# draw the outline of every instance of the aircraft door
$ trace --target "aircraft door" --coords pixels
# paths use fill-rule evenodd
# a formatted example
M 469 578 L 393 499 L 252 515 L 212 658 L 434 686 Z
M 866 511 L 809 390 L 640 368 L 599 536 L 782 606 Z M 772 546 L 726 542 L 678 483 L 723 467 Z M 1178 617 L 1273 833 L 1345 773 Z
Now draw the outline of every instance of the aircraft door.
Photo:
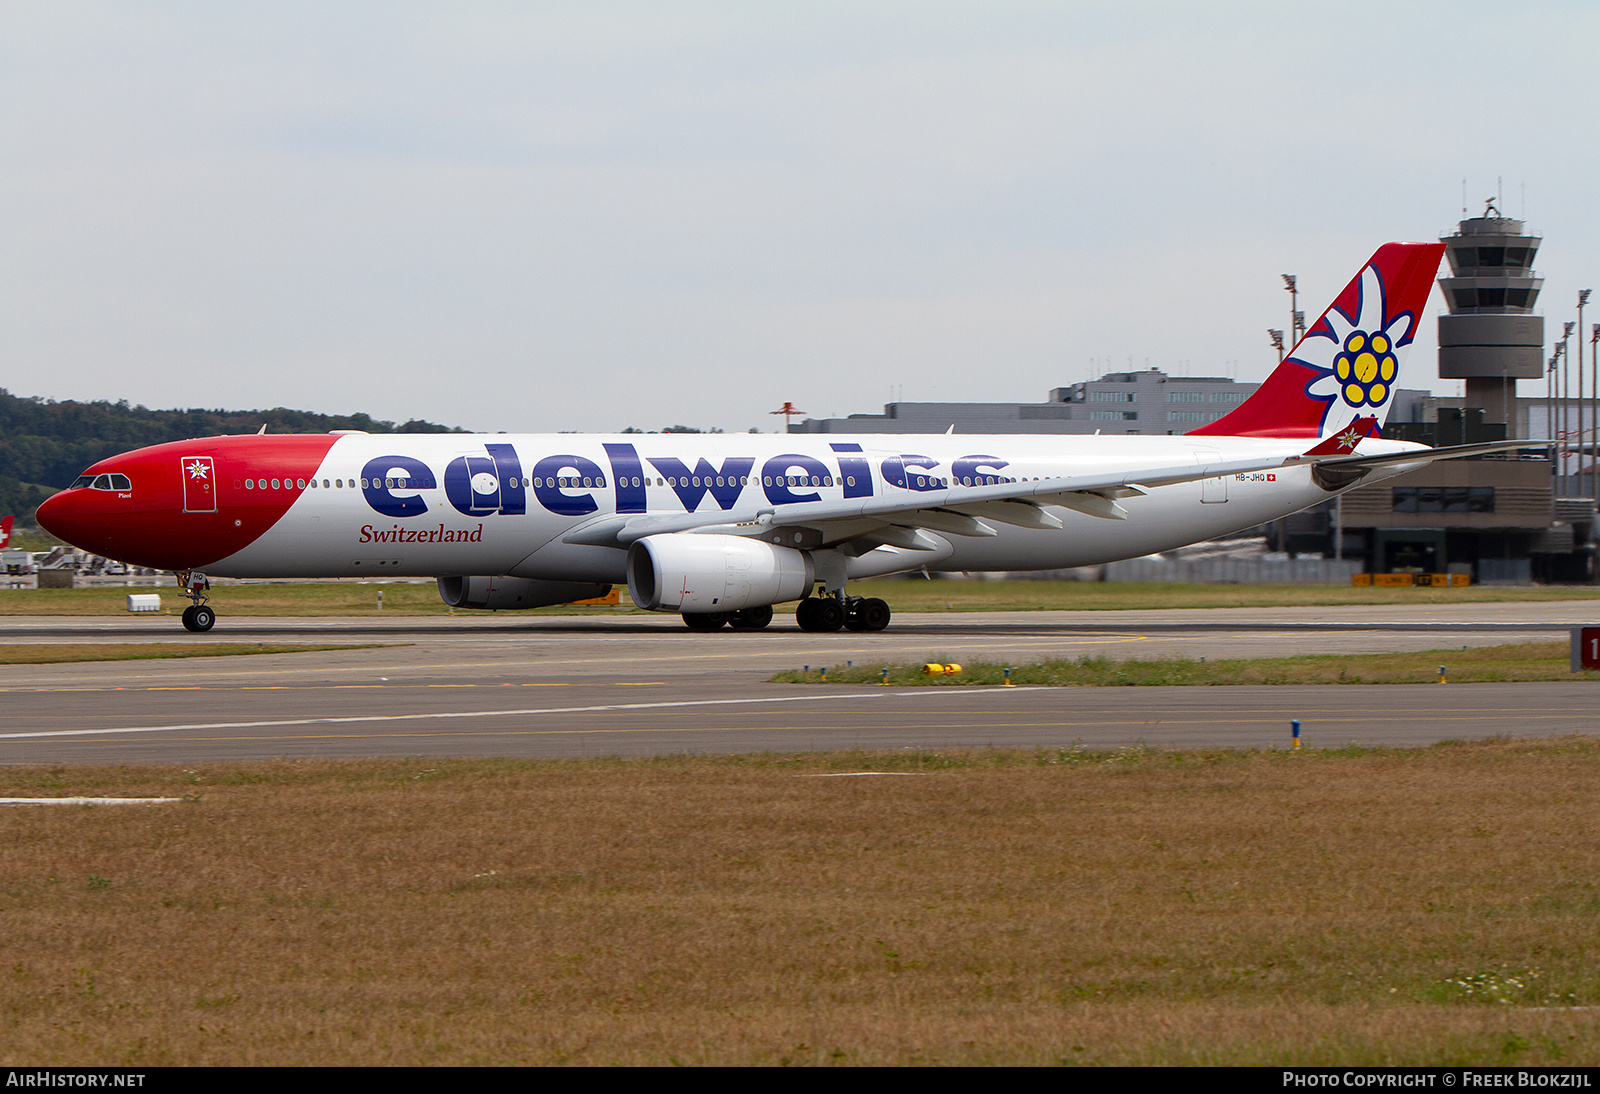
M 1224 503 L 1228 501 L 1226 476 L 1201 479 L 1201 503 Z M 1205 448 L 1195 450 L 1195 461 L 1201 465 L 1222 463 L 1221 452 L 1216 449 Z
M 214 460 L 209 456 L 187 456 L 180 460 L 185 512 L 208 513 L 217 511 L 217 493 Z

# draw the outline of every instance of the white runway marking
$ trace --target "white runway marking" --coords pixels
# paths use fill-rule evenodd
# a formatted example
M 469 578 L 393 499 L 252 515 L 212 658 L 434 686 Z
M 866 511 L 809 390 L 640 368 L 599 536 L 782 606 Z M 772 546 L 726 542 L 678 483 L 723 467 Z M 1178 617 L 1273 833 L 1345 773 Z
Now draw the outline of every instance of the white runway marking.
M 552 708 L 440 712 L 409 714 L 323 717 L 235 722 L 193 723 L 150 726 L 25 732 L 0 734 L 0 739 L 30 739 L 75 736 L 297 726 L 301 725 L 369 723 L 415 720 L 459 719 L 656 709 L 721 705 L 763 704 L 923 695 L 942 693 L 947 695 L 994 694 L 1012 694 L 1040 689 L 1032 687 L 992 688 L 885 689 L 856 693 L 732 699 L 616 704 Z
M 893 772 L 863 771 L 861 772 L 839 772 L 803 774 L 799 777 L 818 778 L 847 777 L 884 776 L 913 776 L 925 774 L 921 772 Z
M 168 797 L 146 798 L 112 798 L 66 797 L 64 798 L 0 798 L 0 806 L 45 805 L 103 805 L 167 803 L 176 802 L 181 799 Z

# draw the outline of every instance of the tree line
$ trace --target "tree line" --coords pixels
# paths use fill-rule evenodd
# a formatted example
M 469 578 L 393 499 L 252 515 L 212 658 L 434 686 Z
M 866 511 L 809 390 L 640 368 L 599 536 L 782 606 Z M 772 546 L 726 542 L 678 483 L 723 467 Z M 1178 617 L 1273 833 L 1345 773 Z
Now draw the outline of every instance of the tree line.
M 342 429 L 381 433 L 438 433 L 462 431 L 415 418 L 402 424 L 375 419 L 366 414 L 328 415 L 285 408 L 265 410 L 184 409 L 154 410 L 120 401 L 75 402 L 20 397 L 0 388 L 0 511 L 31 521 L 34 509 L 55 489 L 64 488 L 90 464 L 132 448 L 217 435 L 255 433 L 265 424 L 269 433 L 321 433 Z

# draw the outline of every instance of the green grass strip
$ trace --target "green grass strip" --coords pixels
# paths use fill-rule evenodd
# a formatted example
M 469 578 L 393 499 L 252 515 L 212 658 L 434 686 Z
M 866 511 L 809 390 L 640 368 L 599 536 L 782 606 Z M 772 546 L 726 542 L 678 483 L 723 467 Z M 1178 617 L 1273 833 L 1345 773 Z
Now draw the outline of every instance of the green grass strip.
M 1008 666 L 1013 685 L 1080 686 L 1173 686 L 1438 683 L 1442 665 L 1448 683 L 1600 680 L 1600 672 L 1570 672 L 1568 643 L 1546 642 L 1417 652 L 1219 660 L 1178 658 L 1113 660 L 1102 655 L 1011 665 L 986 661 L 966 662 L 955 651 L 913 664 L 870 664 L 827 669 L 825 679 L 821 667 L 776 673 L 770 680 L 782 683 L 881 683 L 886 668 L 891 686 L 975 686 L 1003 684 Z M 924 663 L 961 663 L 962 671 L 956 675 L 924 675 Z

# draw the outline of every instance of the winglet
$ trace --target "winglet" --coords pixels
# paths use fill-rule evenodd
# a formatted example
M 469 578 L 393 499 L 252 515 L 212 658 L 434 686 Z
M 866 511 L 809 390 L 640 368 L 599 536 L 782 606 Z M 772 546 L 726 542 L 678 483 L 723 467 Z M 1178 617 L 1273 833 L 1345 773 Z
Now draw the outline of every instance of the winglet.
M 1302 454 L 1301 458 L 1343 455 L 1353 453 L 1359 443 L 1377 431 L 1378 422 L 1376 416 L 1368 416 L 1354 419 L 1346 429 L 1338 433 L 1330 435 Z

